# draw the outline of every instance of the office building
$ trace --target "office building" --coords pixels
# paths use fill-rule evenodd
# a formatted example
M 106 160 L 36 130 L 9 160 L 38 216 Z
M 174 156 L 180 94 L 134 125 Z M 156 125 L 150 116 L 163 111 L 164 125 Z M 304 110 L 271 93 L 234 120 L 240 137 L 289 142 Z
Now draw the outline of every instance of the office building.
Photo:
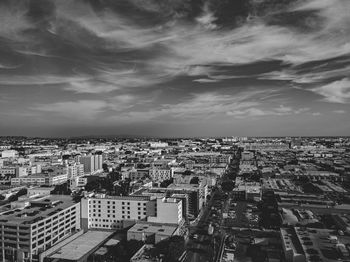
M 51 186 L 66 183 L 68 178 L 66 174 L 37 174 L 33 175 L 24 177 L 20 177 L 12 178 L 11 181 L 12 186 L 28 185 L 32 185 L 43 186 L 41 185 L 47 186 Z
M 17 208 L 0 213 L 1 242 L 0 249 L 2 260 L 15 261 L 19 262 L 26 261 L 38 262 L 38 255 L 49 248 L 58 243 L 63 239 L 73 234 L 80 229 L 80 204 L 73 202 L 70 196 L 54 196 L 50 196 L 42 197 L 28 200 L 27 208 Z

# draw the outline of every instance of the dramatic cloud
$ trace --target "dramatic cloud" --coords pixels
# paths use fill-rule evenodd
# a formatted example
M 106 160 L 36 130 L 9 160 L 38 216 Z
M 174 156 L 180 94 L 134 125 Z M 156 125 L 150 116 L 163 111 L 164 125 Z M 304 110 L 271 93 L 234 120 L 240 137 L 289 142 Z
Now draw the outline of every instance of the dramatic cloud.
M 338 103 L 349 103 L 350 101 L 350 80 L 346 78 L 343 79 L 338 81 L 336 81 L 331 83 L 323 86 L 312 89 L 312 91 L 322 96 L 324 96 L 324 100 L 329 102 Z
M 350 0 L 300 0 L 290 1 L 268 0 L 241 0 L 233 1 L 211 0 L 196 1 L 186 0 L 130 0 L 110 1 L 56 0 L 31 0 L 15 1 L 5 0 L 0 3 L 0 118 L 8 127 L 0 129 L 0 133 L 8 134 L 8 130 L 20 130 L 34 122 L 49 126 L 54 124 L 55 129 L 69 130 L 68 127 L 87 128 L 86 133 L 93 133 L 103 127 L 103 132 L 114 132 L 116 127 L 132 132 L 142 133 L 144 127 L 151 135 L 158 134 L 175 124 L 183 128 L 176 129 L 179 135 L 193 134 L 197 131 L 212 135 L 239 131 L 242 136 L 254 129 L 259 136 L 259 126 L 268 126 L 265 130 L 279 128 L 281 123 L 290 123 L 297 134 L 303 133 L 305 125 L 310 125 L 307 130 L 313 130 L 318 134 L 335 131 L 329 126 L 339 126 L 338 134 L 348 133 L 350 124 L 337 124 L 350 122 L 348 114 L 350 99 Z M 25 129 L 35 135 L 39 129 Z M 226 132 L 217 132 L 220 125 Z

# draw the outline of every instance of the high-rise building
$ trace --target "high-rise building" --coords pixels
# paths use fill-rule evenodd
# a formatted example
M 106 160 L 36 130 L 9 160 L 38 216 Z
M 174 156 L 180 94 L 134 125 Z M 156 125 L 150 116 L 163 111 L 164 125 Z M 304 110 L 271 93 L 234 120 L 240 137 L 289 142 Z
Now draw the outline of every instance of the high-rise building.
M 94 155 L 94 168 L 95 170 L 93 171 L 102 170 L 102 168 L 103 160 L 102 155 Z
M 95 160 L 94 156 L 90 156 L 92 155 L 88 156 L 84 156 L 80 157 L 80 163 L 84 165 L 84 173 L 91 173 L 95 171 Z
M 84 165 L 84 172 L 87 173 L 92 173 L 99 170 L 103 170 L 102 169 L 103 160 L 102 155 L 91 155 L 87 156 L 81 156 L 79 162 Z

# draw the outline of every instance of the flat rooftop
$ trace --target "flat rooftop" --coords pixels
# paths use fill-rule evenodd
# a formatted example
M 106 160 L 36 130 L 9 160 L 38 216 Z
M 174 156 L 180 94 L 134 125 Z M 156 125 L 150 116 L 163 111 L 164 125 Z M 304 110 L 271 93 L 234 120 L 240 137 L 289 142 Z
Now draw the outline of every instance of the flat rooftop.
M 50 195 L 46 196 L 41 196 L 34 198 L 29 198 L 18 202 L 28 203 L 28 206 L 23 208 L 14 208 L 6 211 L 0 214 L 0 223 L 28 224 L 28 225 L 51 216 L 67 208 L 76 204 L 73 200 L 71 196 L 61 195 Z
M 182 189 L 198 189 L 199 187 L 199 185 L 195 184 L 185 184 L 181 183 L 175 184 L 173 183 L 169 185 L 168 188 L 171 189 L 177 189 L 181 190 Z
M 88 231 L 88 232 L 80 236 L 61 248 L 53 254 L 47 257 L 53 259 L 59 259 L 71 261 L 77 261 L 82 258 L 86 255 L 88 255 L 94 251 L 98 247 L 104 243 L 114 232 L 102 231 Z
M 170 236 L 173 235 L 174 232 L 177 228 L 177 226 L 173 226 L 160 224 L 137 223 L 139 224 L 136 224 L 131 228 L 127 231 L 130 232 L 140 233 L 144 232 L 158 234 Z

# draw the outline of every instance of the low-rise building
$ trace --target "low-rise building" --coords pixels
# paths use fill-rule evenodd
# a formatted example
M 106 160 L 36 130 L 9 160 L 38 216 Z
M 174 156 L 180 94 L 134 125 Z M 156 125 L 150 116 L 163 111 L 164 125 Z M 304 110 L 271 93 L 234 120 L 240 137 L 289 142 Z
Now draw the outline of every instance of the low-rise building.
M 83 198 L 81 201 L 82 211 L 82 226 L 85 230 L 92 229 L 121 229 L 133 225 L 139 220 L 146 220 L 147 216 L 156 216 L 155 209 L 156 201 L 151 201 L 151 198 L 147 196 L 129 196 L 125 197 L 113 196 L 98 196 L 94 197 Z
M 137 223 L 127 231 L 127 240 L 135 240 L 155 244 L 174 235 L 178 235 L 179 233 L 179 229 L 178 225 L 165 224 L 143 223 Z
M 173 169 L 171 168 L 161 168 L 163 169 L 157 168 L 151 168 L 149 172 L 150 176 L 153 181 L 162 181 L 171 179 L 173 176 Z
M 20 177 L 12 178 L 11 180 L 11 184 L 12 186 L 31 185 L 36 185 L 41 186 L 39 185 L 51 186 L 61 184 L 67 182 L 68 176 L 67 178 L 67 174 L 57 174 L 59 175 L 51 174 L 37 174 L 25 177 Z
M 260 201 L 262 197 L 262 191 L 260 183 L 252 182 L 243 182 L 235 187 L 232 192 L 235 199 L 240 200 L 249 200 Z
M 182 205 L 182 201 L 181 199 L 173 198 L 168 198 L 164 197 L 162 198 L 157 198 L 156 200 L 155 211 L 155 216 L 149 216 L 147 219 L 148 222 L 158 223 L 162 223 L 179 224 L 183 220 Z

